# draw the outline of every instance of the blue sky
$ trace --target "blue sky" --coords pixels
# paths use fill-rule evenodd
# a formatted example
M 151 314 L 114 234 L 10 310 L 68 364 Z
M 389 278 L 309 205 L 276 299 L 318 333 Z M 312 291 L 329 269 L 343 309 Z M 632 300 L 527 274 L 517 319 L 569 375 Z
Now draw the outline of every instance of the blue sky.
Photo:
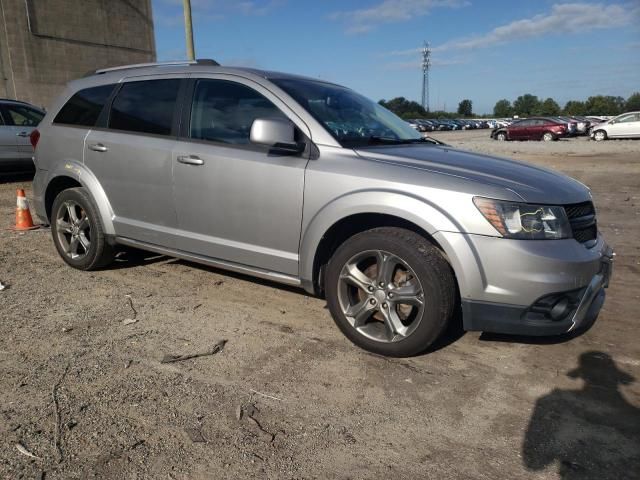
M 238 0 L 192 0 L 196 51 L 196 57 L 217 59 L 221 64 L 248 66 L 295 73 L 325 79 L 351 87 L 375 100 L 400 96 L 419 101 L 421 93 L 421 76 L 419 50 L 425 39 L 433 47 L 430 102 L 432 110 L 440 109 L 455 110 L 461 98 L 471 98 L 476 113 L 491 112 L 496 101 L 502 98 L 513 100 L 520 94 L 531 93 L 543 98 L 551 96 L 561 103 L 598 94 L 627 96 L 640 89 L 640 0 L 579 1 L 515 0 L 500 2 L 489 0 Z M 159 61 L 186 58 L 181 0 L 152 0 Z

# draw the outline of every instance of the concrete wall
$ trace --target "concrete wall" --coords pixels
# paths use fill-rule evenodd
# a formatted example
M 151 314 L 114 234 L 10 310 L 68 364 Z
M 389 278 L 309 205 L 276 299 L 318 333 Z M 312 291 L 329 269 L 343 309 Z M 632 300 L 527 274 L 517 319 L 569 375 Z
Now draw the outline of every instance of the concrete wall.
M 156 56 L 151 4 L 151 0 L 0 0 L 0 98 L 14 98 L 42 106 L 47 106 L 70 80 L 80 77 L 95 69 L 119 65 L 155 61 Z

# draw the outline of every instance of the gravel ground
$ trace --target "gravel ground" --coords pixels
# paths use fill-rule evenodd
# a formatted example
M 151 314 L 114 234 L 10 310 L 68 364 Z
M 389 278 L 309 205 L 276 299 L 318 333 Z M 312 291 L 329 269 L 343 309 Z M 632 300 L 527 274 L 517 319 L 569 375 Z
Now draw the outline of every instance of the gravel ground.
M 9 286 L 0 295 L 0 478 L 74 479 L 79 478 L 320 478 L 547 479 L 566 478 L 623 479 L 640 478 L 640 347 L 638 327 L 640 308 L 640 142 L 624 141 L 597 143 L 579 139 L 550 143 L 500 143 L 489 140 L 487 130 L 433 135 L 457 147 L 532 161 L 568 173 L 591 187 L 598 207 L 600 229 L 619 254 L 604 310 L 594 328 L 578 338 L 533 339 L 451 331 L 434 352 L 410 359 L 386 359 L 363 352 L 349 343 L 334 326 L 323 301 L 296 290 L 185 262 L 127 250 L 111 269 L 87 273 L 69 269 L 56 254 L 47 229 L 20 234 L 6 230 L 13 221 L 16 186 L 31 187 L 27 179 L 6 179 L 0 185 L 0 281 Z M 223 339 L 228 341 L 221 353 L 174 363 L 161 363 L 166 354 L 188 354 L 208 349 Z

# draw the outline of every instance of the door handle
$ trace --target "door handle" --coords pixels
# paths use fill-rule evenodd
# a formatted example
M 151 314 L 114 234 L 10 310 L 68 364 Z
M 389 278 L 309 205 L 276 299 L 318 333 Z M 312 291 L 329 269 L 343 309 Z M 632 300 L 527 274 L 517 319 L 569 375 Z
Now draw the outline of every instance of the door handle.
M 29 132 L 23 131 L 18 133 L 17 132 L 16 136 L 21 137 L 29 137 Z
M 90 149 L 97 152 L 107 152 L 109 148 L 99 142 L 98 144 L 90 145 L 89 148 Z
M 182 155 L 184 156 L 179 156 L 177 157 L 177 161 L 184 164 L 191 165 L 200 166 L 204 164 L 204 160 L 200 159 L 198 156 L 192 155 Z

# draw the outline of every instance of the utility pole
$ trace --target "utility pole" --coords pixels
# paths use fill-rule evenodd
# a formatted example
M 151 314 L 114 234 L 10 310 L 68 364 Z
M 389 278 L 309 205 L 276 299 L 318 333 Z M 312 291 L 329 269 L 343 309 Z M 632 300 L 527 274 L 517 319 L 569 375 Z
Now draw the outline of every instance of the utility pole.
M 431 51 L 429 43 L 425 41 L 422 51 L 422 71 L 423 75 L 422 82 L 422 106 L 427 112 L 430 110 L 429 99 L 429 72 L 431 65 Z
M 189 60 L 195 60 L 195 52 L 193 34 L 192 18 L 191 9 L 191 0 L 183 0 L 184 13 L 185 31 L 186 42 L 187 58 Z

